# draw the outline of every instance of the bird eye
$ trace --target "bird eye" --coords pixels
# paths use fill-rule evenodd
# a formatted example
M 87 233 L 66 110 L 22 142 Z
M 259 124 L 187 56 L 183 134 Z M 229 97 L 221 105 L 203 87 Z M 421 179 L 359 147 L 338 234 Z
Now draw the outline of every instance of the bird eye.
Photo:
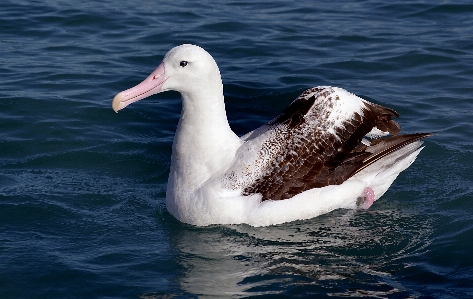
M 183 67 L 187 66 L 188 62 L 186 61 L 181 61 L 180 64 L 181 67 Z

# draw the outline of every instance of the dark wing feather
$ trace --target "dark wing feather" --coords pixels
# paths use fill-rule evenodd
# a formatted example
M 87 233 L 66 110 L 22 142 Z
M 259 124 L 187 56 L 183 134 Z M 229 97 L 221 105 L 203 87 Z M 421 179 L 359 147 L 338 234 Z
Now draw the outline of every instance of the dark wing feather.
M 412 143 L 432 135 L 429 133 L 415 133 L 388 137 L 377 139 L 371 142 L 370 146 L 363 144 L 358 145 L 344 160 L 331 171 L 326 171 L 320 174 L 314 181 L 311 188 L 322 187 L 328 185 L 335 185 L 340 184 L 354 175 L 377 161 L 398 150 Z
M 381 130 L 396 135 L 400 132 L 400 126 L 391 117 L 399 117 L 398 113 L 392 109 L 368 102 L 354 96 L 360 102 L 353 104 L 353 98 L 350 98 L 351 105 L 355 107 L 353 111 L 344 111 L 339 115 L 333 115 L 334 110 L 343 108 L 345 104 L 339 96 L 340 90 L 329 87 L 319 87 L 307 90 L 300 96 L 280 115 L 275 119 L 267 124 L 265 131 L 273 131 L 279 143 L 283 143 L 273 155 L 274 159 L 262 170 L 262 174 L 250 183 L 243 186 L 243 194 L 248 195 L 256 193 L 262 194 L 263 200 L 280 200 L 290 198 L 309 189 L 331 185 L 340 184 L 368 165 L 394 151 L 412 142 L 428 136 L 430 134 L 415 134 L 391 137 L 374 141 L 371 147 L 360 144 L 363 137 L 375 127 Z M 261 148 L 270 147 L 274 140 L 269 140 Z

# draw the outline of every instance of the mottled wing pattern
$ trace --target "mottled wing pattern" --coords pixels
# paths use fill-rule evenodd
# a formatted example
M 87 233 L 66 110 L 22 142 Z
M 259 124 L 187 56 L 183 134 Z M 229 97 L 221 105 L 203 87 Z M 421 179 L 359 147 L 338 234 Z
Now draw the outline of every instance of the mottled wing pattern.
M 383 156 L 383 150 L 379 144 L 375 150 L 367 151 L 368 146 L 361 143 L 363 137 L 375 127 L 396 136 L 400 130 L 400 126 L 390 118 L 399 116 L 394 110 L 366 101 L 340 88 L 328 87 L 317 87 L 305 91 L 279 116 L 264 126 L 245 136 L 245 143 L 237 153 L 238 164 L 232 166 L 222 179 L 223 187 L 233 189 L 241 189 L 244 195 L 258 193 L 262 194 L 263 200 L 279 200 L 286 199 L 309 189 L 342 183 L 361 169 Z M 406 140 L 395 142 L 389 146 L 395 151 L 395 144 L 408 142 Z

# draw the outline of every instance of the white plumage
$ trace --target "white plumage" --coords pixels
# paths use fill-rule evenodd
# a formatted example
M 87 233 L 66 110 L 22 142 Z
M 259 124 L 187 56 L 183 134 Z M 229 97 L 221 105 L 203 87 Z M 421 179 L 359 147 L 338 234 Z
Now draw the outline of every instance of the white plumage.
M 338 208 L 356 208 L 360 206 L 367 208 L 387 190 L 399 173 L 412 164 L 422 148 L 420 140 L 430 134 L 415 134 L 394 136 L 377 139 L 390 133 L 397 135 L 401 127 L 390 118 L 397 115 L 396 111 L 366 101 L 340 88 L 320 87 L 309 89 L 300 96 L 280 115 L 272 121 L 240 138 L 231 130 L 226 117 L 221 76 L 215 60 L 202 48 L 192 45 L 181 45 L 170 50 L 156 70 L 137 86 L 117 94 L 112 105 L 115 111 L 122 109 L 131 103 L 157 93 L 169 90 L 175 90 L 181 93 L 183 103 L 181 115 L 173 144 L 170 175 L 167 188 L 166 203 L 168 211 L 180 221 L 196 225 L 247 223 L 256 227 L 315 217 Z

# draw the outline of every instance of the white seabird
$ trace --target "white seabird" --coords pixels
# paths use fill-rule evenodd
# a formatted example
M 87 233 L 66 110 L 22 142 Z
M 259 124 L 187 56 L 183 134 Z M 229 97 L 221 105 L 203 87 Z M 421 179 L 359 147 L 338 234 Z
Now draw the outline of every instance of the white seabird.
M 117 94 L 113 100 L 112 107 L 116 112 L 132 103 L 157 93 L 172 90 L 180 92 L 182 99 L 182 110 L 172 148 L 171 166 L 166 195 L 166 205 L 169 212 L 180 221 L 199 226 L 214 224 L 236 224 L 245 223 L 255 226 L 262 226 L 315 217 L 338 208 L 367 208 L 386 192 L 399 173 L 411 165 L 423 147 L 421 139 L 431 135 L 427 133 L 398 135 L 401 126 L 390 118 L 400 116 L 393 110 L 367 101 L 341 88 L 325 86 L 308 89 L 286 108 L 284 112 L 268 123 L 239 138 L 231 129 L 228 123 L 225 108 L 222 82 L 218 66 L 210 54 L 198 46 L 186 44 L 171 49 L 165 56 L 162 63 L 140 84 Z

